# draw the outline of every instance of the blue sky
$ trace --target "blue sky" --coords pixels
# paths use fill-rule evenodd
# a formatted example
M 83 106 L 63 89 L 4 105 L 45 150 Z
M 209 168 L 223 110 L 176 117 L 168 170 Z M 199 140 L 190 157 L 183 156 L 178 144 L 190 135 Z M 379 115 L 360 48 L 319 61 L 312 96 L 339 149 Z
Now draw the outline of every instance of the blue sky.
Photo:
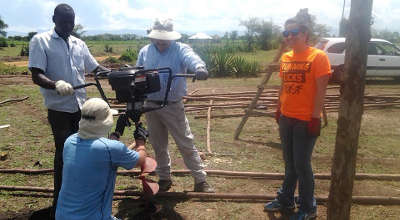
M 55 5 L 61 3 L 71 4 L 76 13 L 76 23 L 83 25 L 85 30 L 100 30 L 115 31 L 121 29 L 127 29 L 144 30 L 150 27 L 155 18 L 163 18 L 168 17 L 173 18 L 176 30 L 182 33 L 209 32 L 221 32 L 237 30 L 241 32 L 245 28 L 239 25 L 240 20 L 245 20 L 251 17 L 258 17 L 281 26 L 286 19 L 295 15 L 300 8 L 308 8 L 310 13 L 317 17 L 317 22 L 328 25 L 333 33 L 337 32 L 337 26 L 342 12 L 343 0 L 238 0 L 66 0 L 62 1 L 56 0 L 0 0 L 0 16 L 9 26 L 7 33 L 18 32 L 26 33 L 32 31 L 47 30 L 54 26 L 51 19 Z M 387 29 L 400 32 L 400 0 L 375 0 L 373 11 L 375 29 Z M 345 16 L 349 16 L 350 0 L 346 0 Z

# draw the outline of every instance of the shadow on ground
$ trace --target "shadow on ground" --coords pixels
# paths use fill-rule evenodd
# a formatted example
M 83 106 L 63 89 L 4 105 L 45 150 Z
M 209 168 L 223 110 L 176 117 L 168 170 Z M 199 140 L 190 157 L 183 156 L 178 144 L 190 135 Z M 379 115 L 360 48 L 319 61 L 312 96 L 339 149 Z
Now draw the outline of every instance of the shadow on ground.
M 140 198 L 138 199 L 125 199 L 121 200 L 118 207 L 118 211 L 115 215 L 115 217 L 126 220 L 171 220 L 181 220 L 186 219 L 182 215 L 175 211 L 175 205 L 181 202 L 187 201 L 187 199 L 157 199 L 157 201 L 153 201 L 149 202 Z
M 34 211 L 32 210 L 26 209 L 25 211 L 24 209 L 19 211 L 18 213 L 7 212 L 7 213 L 0 214 L 0 220 L 48 220 L 52 219 L 50 217 L 51 206 L 46 208 Z

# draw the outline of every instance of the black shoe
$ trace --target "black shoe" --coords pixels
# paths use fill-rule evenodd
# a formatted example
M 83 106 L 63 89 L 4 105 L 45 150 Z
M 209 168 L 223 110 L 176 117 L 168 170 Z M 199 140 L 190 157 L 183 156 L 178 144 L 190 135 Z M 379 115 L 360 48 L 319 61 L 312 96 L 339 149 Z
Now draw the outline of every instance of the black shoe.
M 213 193 L 215 193 L 215 190 L 205 181 L 203 182 L 202 182 L 195 184 L 194 189 L 195 192 Z
M 171 187 L 172 185 L 172 181 L 170 180 L 159 180 L 158 182 L 159 188 L 159 192 L 164 192 L 168 191 Z

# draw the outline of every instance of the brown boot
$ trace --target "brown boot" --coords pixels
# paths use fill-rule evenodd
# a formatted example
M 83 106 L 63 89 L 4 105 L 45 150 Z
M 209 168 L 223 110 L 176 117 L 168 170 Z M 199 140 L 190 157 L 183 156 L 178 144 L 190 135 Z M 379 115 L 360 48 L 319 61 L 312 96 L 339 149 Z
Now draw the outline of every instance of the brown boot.
M 195 184 L 194 189 L 195 192 L 214 193 L 215 193 L 214 187 L 213 189 L 205 180 L 204 182 L 202 182 Z

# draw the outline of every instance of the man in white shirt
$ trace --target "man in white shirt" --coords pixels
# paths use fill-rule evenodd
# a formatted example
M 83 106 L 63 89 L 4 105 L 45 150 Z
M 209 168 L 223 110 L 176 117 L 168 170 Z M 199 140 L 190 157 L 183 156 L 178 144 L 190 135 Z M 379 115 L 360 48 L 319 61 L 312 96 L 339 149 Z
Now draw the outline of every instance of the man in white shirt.
M 83 88 L 74 91 L 73 87 L 85 83 L 84 72 L 95 72 L 107 69 L 98 64 L 90 53 L 88 48 L 83 41 L 71 35 L 75 24 L 75 13 L 71 6 L 64 4 L 59 4 L 54 11 L 53 21 L 55 25 L 54 29 L 34 36 L 30 43 L 29 62 L 28 66 L 32 74 L 32 78 L 33 82 L 41 87 L 40 90 L 44 98 L 44 103 L 48 110 L 48 120 L 51 126 L 55 142 L 56 150 L 54 160 L 54 189 L 53 210 L 52 215 L 53 217 L 62 180 L 62 169 L 63 165 L 62 158 L 64 143 L 67 137 L 78 131 L 78 124 L 81 117 L 80 110 L 86 98 L 86 90 Z

